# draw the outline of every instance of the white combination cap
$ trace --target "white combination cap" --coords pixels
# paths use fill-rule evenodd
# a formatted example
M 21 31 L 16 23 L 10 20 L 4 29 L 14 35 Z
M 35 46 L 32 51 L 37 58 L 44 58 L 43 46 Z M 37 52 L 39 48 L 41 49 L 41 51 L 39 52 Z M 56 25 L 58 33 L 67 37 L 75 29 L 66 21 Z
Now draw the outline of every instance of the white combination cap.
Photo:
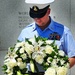
M 39 18 L 43 17 L 46 13 L 51 3 L 55 1 L 53 0 L 25 0 L 25 4 L 26 2 L 30 8 L 30 9 L 29 13 L 30 17 L 35 18 Z
M 25 0 L 26 3 L 33 4 L 46 4 L 54 2 L 54 0 Z

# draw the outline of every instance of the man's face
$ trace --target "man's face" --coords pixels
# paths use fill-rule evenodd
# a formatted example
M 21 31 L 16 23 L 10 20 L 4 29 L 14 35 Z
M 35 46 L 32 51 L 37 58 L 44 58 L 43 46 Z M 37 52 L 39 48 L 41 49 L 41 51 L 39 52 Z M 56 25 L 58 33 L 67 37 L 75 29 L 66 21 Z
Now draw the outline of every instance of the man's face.
M 49 20 L 50 9 L 48 9 L 45 15 L 46 16 L 44 16 L 41 18 L 33 18 L 36 24 L 38 24 L 38 26 L 45 26 Z

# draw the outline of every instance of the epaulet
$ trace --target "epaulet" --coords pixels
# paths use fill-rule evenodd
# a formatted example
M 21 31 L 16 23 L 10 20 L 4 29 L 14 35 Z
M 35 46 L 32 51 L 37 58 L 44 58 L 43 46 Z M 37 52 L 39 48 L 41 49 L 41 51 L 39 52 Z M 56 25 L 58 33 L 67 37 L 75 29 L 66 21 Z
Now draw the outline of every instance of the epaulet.
M 26 28 L 31 27 L 34 25 L 34 22 L 26 26 Z
M 56 27 L 63 28 L 65 26 L 60 23 L 55 22 Z

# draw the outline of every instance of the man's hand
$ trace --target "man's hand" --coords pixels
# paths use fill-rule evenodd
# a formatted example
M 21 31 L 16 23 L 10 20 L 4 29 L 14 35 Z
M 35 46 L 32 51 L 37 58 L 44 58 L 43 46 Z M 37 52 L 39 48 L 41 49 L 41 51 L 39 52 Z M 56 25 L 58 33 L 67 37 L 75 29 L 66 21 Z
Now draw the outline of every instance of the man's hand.
M 75 57 L 71 57 L 73 58 L 69 58 L 70 66 L 70 68 L 74 66 L 75 64 Z

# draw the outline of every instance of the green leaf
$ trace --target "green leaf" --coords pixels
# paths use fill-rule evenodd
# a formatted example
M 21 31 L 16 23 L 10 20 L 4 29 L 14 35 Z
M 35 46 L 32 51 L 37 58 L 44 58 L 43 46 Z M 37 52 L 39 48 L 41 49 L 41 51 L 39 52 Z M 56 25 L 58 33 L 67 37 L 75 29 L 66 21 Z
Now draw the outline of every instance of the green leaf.
M 29 41 L 29 39 L 26 39 L 26 43 L 27 42 L 31 45 L 33 44 L 31 43 L 33 42 Z
M 59 66 L 61 66 L 61 62 L 59 60 L 57 64 Z
M 22 74 L 25 74 L 27 70 L 27 68 L 23 68 L 25 69 L 20 70 Z
M 17 42 L 22 42 L 18 40 L 17 40 Z
M 53 51 L 50 55 L 53 59 L 56 54 L 54 51 Z
M 3 65 L 2 68 L 3 71 L 6 71 L 7 70 L 7 66 L 5 65 Z
M 10 47 L 10 50 L 13 51 L 14 49 L 14 47 Z

